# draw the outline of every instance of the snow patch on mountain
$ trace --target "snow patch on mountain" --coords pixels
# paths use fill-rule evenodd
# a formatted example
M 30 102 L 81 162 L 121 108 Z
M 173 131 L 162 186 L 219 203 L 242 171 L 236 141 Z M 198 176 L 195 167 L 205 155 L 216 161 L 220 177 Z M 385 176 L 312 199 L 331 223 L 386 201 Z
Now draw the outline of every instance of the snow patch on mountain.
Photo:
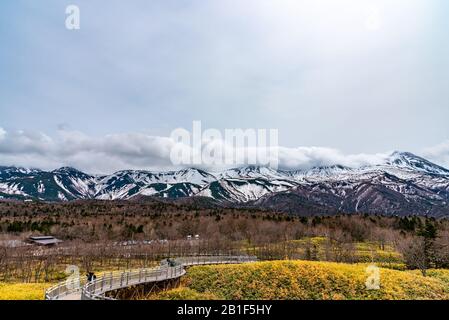
M 0 183 L 0 192 L 5 194 L 14 195 L 19 195 L 26 196 L 26 193 L 22 191 L 22 189 L 18 183 L 9 183 L 11 184 L 5 183 Z
M 313 168 L 309 170 L 288 171 L 256 166 L 252 166 L 230 169 L 212 174 L 199 169 L 192 168 L 167 172 L 155 172 L 140 170 L 126 170 L 103 176 L 88 175 L 74 168 L 66 167 L 49 172 L 32 169 L 9 167 L 0 167 L 0 194 L 19 198 L 35 198 L 53 201 L 64 201 L 76 199 L 126 200 L 141 196 L 149 196 L 167 198 L 177 198 L 197 196 L 213 198 L 218 201 L 238 203 L 248 203 L 253 202 L 268 203 L 270 198 L 278 194 L 284 197 L 289 195 L 321 205 L 331 205 L 341 210 L 368 210 L 374 205 L 384 206 L 385 210 L 399 210 L 398 206 L 410 206 L 412 211 L 414 202 L 420 204 L 420 210 L 429 211 L 434 206 L 445 206 L 449 201 L 449 171 L 422 158 L 409 153 L 394 152 L 381 164 L 356 168 L 352 168 L 338 165 Z M 284 202 L 276 200 L 276 206 Z M 394 201 L 403 201 L 399 205 Z

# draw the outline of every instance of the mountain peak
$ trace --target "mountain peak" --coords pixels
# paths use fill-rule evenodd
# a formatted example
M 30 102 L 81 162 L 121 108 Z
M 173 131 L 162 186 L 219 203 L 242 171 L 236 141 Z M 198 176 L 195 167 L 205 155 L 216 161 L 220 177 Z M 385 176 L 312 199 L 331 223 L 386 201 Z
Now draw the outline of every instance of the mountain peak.
M 185 168 L 178 171 L 178 172 L 183 173 L 188 173 L 190 172 L 195 173 L 206 174 L 208 173 L 204 171 L 204 170 L 192 167 L 187 167 L 189 168 Z
M 401 151 L 395 150 L 397 151 L 393 151 L 390 155 L 390 157 L 394 157 L 411 158 L 422 158 L 410 152 L 405 151 Z
M 268 172 L 272 172 L 277 171 L 267 166 L 257 165 L 246 165 L 248 166 L 237 167 L 239 168 L 229 169 L 231 170 L 243 172 L 255 172 L 259 173 Z
M 0 174 L 2 177 L 18 175 L 23 175 L 35 173 L 39 172 L 42 170 L 32 168 L 28 168 L 13 166 L 0 166 Z
M 67 166 L 66 167 L 62 167 L 58 169 L 52 171 L 52 173 L 67 174 L 73 174 L 84 173 L 79 170 L 75 168 Z
M 449 170 L 446 169 L 423 158 L 414 154 L 409 152 L 405 152 L 395 151 L 387 159 L 386 164 L 389 165 L 427 173 L 434 174 L 447 175 L 449 174 Z
M 266 166 L 250 165 L 246 166 L 240 167 L 226 170 L 218 174 L 219 178 L 230 179 L 241 178 L 250 179 L 261 178 L 271 180 L 276 179 L 280 179 L 285 178 L 285 173 L 271 168 Z
M 338 164 L 333 165 L 321 166 L 314 167 L 310 170 L 349 170 L 347 171 L 352 170 L 352 168 Z
M 192 182 L 198 184 L 206 184 L 216 179 L 216 177 L 209 173 L 200 169 L 190 167 L 192 168 L 186 168 L 172 173 L 173 178 L 175 181 L 184 182 Z

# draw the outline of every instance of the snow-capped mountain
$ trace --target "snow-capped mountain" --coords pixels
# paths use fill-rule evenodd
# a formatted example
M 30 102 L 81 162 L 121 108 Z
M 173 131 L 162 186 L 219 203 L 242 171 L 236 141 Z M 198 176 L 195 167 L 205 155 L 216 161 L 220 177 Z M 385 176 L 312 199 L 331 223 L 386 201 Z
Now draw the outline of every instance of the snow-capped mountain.
M 28 170 L 20 168 L 10 167 L 0 167 L 0 198 L 10 198 L 23 200 L 28 199 L 36 199 L 54 201 L 64 201 L 94 197 L 93 189 L 96 183 L 95 177 L 86 174 L 73 168 L 66 167 L 50 172 L 38 170 Z
M 121 171 L 110 175 L 100 176 L 89 175 L 73 168 L 64 167 L 51 172 L 13 167 L 0 167 L 0 199 L 59 201 L 66 201 L 78 199 L 125 200 L 146 196 L 173 199 L 192 197 L 207 197 L 223 205 L 227 205 L 265 208 L 299 214 L 350 212 L 378 213 L 403 215 L 410 214 L 424 214 L 436 216 L 449 215 L 449 170 L 410 153 L 402 152 L 393 152 L 382 164 L 357 168 L 351 168 L 338 165 L 314 168 L 302 171 L 289 171 L 253 166 L 231 169 L 212 174 L 198 169 L 187 169 L 169 172 L 156 172 L 132 170 Z
M 316 168 L 303 172 L 294 173 L 296 180 L 300 182 L 298 186 L 281 193 L 270 194 L 260 198 L 254 204 L 260 207 L 269 208 L 293 213 L 301 211 L 303 205 L 318 207 L 327 212 L 353 212 L 378 213 L 400 215 L 411 215 L 415 214 L 437 216 L 449 216 L 449 170 L 443 168 L 413 154 L 395 152 L 382 164 L 354 169 L 337 166 L 321 168 Z
M 203 187 L 216 180 L 216 177 L 202 170 L 189 168 L 178 171 L 166 172 L 132 171 L 134 170 L 121 171 L 108 176 L 98 178 L 94 198 L 106 200 L 127 199 L 140 195 L 147 196 L 157 196 L 167 198 L 177 198 L 181 197 L 192 196 L 200 191 Z
M 147 196 L 155 196 L 167 198 L 175 198 L 192 196 L 199 192 L 203 187 L 216 180 L 215 176 L 198 169 L 184 169 L 179 171 L 165 172 L 134 171 L 132 170 L 122 171 L 106 176 L 95 176 L 86 174 L 74 168 L 65 167 L 49 172 L 37 170 L 28 170 L 12 167 L 0 167 L 0 198 L 25 200 L 30 199 L 49 201 L 65 201 L 79 199 L 96 199 L 107 200 L 130 199 L 138 195 Z
M 404 169 L 411 171 L 416 171 L 425 173 L 429 174 L 444 175 L 449 175 L 449 170 L 433 163 L 423 158 L 417 156 L 411 153 L 405 152 L 394 152 L 389 158 L 386 162 L 386 166 L 387 165 Z

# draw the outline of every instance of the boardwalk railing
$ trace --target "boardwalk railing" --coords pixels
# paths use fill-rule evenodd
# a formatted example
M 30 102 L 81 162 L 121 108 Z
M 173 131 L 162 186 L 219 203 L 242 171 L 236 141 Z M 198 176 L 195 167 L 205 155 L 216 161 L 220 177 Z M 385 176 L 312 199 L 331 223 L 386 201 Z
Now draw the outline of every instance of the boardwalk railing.
M 79 294 L 82 300 L 115 300 L 106 296 L 107 292 L 124 288 L 135 285 L 175 279 L 179 278 L 186 273 L 185 268 L 189 266 L 217 264 L 236 264 L 257 261 L 257 258 L 252 256 L 195 256 L 193 257 L 184 257 L 173 259 L 167 259 L 162 261 L 160 266 L 155 268 L 106 273 L 95 280 L 87 283 L 83 286 L 79 285 L 77 286 L 70 283 L 64 282 L 48 290 L 45 295 L 46 300 L 58 300 L 71 295 Z
M 94 281 L 88 283 L 82 288 L 81 295 L 81 300 L 115 300 L 105 296 L 106 292 L 144 283 L 148 283 L 179 278 L 180 277 L 185 274 L 184 266 L 180 265 L 175 267 L 171 267 L 167 266 L 154 269 L 142 269 L 138 271 L 128 271 L 106 274 Z
M 70 278 L 46 290 L 45 295 L 45 300 L 60 300 L 68 296 L 76 294 L 81 294 L 82 289 L 84 284 L 79 277 L 75 278 Z

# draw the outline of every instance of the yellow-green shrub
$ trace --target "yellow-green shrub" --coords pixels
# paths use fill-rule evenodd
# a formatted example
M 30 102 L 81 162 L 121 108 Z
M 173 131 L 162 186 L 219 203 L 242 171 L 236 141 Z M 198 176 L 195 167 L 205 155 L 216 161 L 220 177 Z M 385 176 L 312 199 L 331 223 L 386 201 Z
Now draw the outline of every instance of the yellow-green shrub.
M 210 293 L 201 293 L 189 288 L 185 287 L 182 287 L 170 290 L 159 293 L 160 294 L 150 296 L 149 299 L 168 300 L 215 300 L 218 298 L 214 294 Z
M 365 284 L 368 275 L 366 271 L 366 264 L 344 264 L 325 262 L 295 261 L 272 261 L 238 265 L 199 266 L 190 268 L 183 282 L 189 289 L 188 293 L 196 297 L 195 293 L 211 295 L 220 299 L 449 299 L 449 292 L 446 286 L 441 280 L 408 272 L 380 268 L 380 290 L 367 290 Z M 175 298 L 175 293 L 167 292 L 164 296 Z M 179 289 L 178 294 L 187 289 Z
M 431 278 L 438 279 L 449 287 L 449 270 L 445 269 L 428 269 L 426 272 L 426 276 Z M 422 274 L 420 270 L 412 270 L 407 272 L 420 275 Z
M 40 300 L 44 299 L 44 295 L 45 289 L 49 288 L 52 284 L 44 283 L 0 283 L 0 300 Z

